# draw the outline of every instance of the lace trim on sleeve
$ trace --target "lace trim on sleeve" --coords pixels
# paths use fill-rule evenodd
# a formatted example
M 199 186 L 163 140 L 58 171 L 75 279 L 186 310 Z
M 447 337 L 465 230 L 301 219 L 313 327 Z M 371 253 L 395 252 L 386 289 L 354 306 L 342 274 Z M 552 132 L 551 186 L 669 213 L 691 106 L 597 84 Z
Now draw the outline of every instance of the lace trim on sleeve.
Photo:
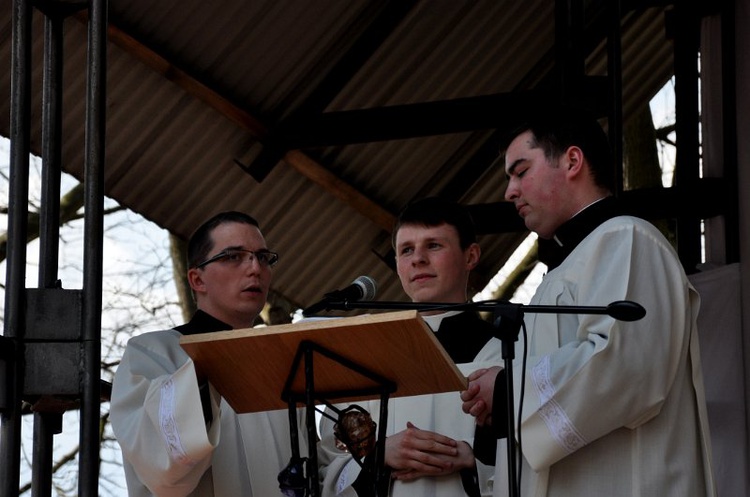
M 177 423 L 175 419 L 175 389 L 174 382 L 171 378 L 161 387 L 161 398 L 159 410 L 160 425 L 163 436 L 166 443 L 169 456 L 173 459 L 183 464 L 190 465 L 194 464 L 192 460 L 186 454 L 181 441 L 177 427 Z
M 540 401 L 539 413 L 554 439 L 570 454 L 586 445 L 586 441 L 576 428 L 560 405 L 554 400 L 555 388 L 550 378 L 550 361 L 549 356 L 545 356 L 532 370 L 532 379 L 538 393 Z

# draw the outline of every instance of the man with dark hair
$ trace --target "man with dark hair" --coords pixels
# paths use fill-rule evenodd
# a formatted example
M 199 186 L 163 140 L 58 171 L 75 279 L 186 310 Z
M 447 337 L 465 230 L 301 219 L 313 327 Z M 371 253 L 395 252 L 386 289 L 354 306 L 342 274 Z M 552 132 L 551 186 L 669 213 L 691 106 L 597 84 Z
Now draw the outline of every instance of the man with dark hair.
M 271 280 L 272 269 L 279 255 L 270 251 L 255 219 L 240 212 L 223 212 L 210 219 L 195 231 L 188 244 L 188 278 L 199 309 L 188 323 L 173 329 L 146 333 L 130 339 L 114 378 L 111 405 L 111 420 L 114 432 L 121 447 L 129 496 L 184 496 L 219 497 L 239 495 L 261 497 L 281 494 L 276 476 L 292 459 L 288 412 L 284 410 L 238 415 L 206 379 L 199 376 L 193 362 L 179 344 L 182 335 L 252 327 L 265 304 Z M 300 436 L 301 450 L 306 451 L 304 433 Z M 298 427 L 305 417 L 299 412 Z
M 475 460 L 472 447 L 475 427 L 473 418 L 463 413 L 458 392 L 393 399 L 389 402 L 387 427 L 388 437 L 385 442 L 385 464 L 390 473 L 389 496 L 443 496 L 448 497 L 490 495 L 489 481 L 494 471 Z M 415 302 L 466 304 L 469 273 L 477 266 L 481 254 L 471 217 L 464 206 L 438 198 L 426 198 L 407 206 L 400 215 L 394 227 L 393 244 L 396 254 L 397 271 L 404 291 Z M 442 309 L 421 312 L 422 316 L 448 354 L 466 373 L 484 365 L 501 363 L 500 342 L 493 337 L 493 327 L 476 313 Z M 321 480 L 323 484 L 323 496 L 336 495 L 370 496 L 374 494 L 372 462 L 366 458 L 363 470 L 351 456 L 335 447 L 333 423 L 325 417 L 321 424 Z M 370 413 L 379 413 L 379 401 L 373 401 L 363 404 Z
M 515 413 L 521 409 L 518 432 L 521 469 L 520 496 L 620 496 L 701 497 L 715 496 L 696 322 L 699 300 L 669 242 L 647 221 L 623 214 L 612 192 L 612 169 L 607 137 L 597 122 L 576 109 L 547 109 L 511 134 L 504 156 L 508 185 L 504 197 L 513 203 L 528 228 L 539 235 L 539 258 L 549 269 L 530 303 L 534 305 L 603 306 L 622 300 L 636 301 L 646 308 L 645 318 L 634 322 L 619 321 L 607 315 L 526 313 L 528 359 L 525 364 L 519 355 L 514 366 Z M 479 424 L 489 424 L 507 410 L 504 372 L 496 367 L 479 370 L 469 376 L 470 386 L 462 395 L 464 411 L 475 416 Z M 498 446 L 495 482 L 496 496 L 508 491 L 506 449 Z
M 437 197 L 427 197 L 409 204 L 399 215 L 392 231 L 392 244 L 394 248 L 398 246 L 397 237 L 402 226 L 407 225 L 429 227 L 437 227 L 444 224 L 451 226 L 456 230 L 460 248 L 465 250 L 477 243 L 477 239 L 473 220 L 467 209 L 459 204 Z

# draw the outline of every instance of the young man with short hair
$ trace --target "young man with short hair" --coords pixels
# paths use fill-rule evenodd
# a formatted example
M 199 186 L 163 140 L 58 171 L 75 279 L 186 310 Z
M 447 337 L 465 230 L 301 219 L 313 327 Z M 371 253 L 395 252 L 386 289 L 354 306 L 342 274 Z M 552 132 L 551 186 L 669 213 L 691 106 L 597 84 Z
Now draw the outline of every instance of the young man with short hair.
M 279 256 L 269 250 L 256 220 L 240 212 L 223 212 L 213 217 L 196 230 L 188 245 L 188 277 L 198 308 L 190 322 L 173 329 L 146 333 L 130 339 L 114 379 L 111 406 L 111 420 L 114 432 L 122 449 L 124 467 L 130 496 L 193 496 L 208 497 L 281 495 L 277 475 L 291 460 L 291 446 L 288 410 L 237 414 L 206 379 L 198 376 L 194 363 L 179 344 L 181 335 L 211 332 L 252 327 L 265 304 L 272 276 L 272 268 Z M 301 433 L 299 441 L 303 452 L 307 452 L 305 433 Z M 305 417 L 299 412 L 298 427 Z
M 519 410 L 521 381 L 526 380 L 520 425 L 521 496 L 558 497 L 614 496 L 715 497 L 696 321 L 700 301 L 671 245 L 650 222 L 623 214 L 613 193 L 613 168 L 607 137 L 597 122 L 579 109 L 549 107 L 515 130 L 505 151 L 506 200 L 513 202 L 528 228 L 539 235 L 539 257 L 549 268 L 530 305 L 605 306 L 620 300 L 632 300 L 646 308 L 645 318 L 632 322 L 617 320 L 605 314 L 526 314 L 528 356 L 525 370 L 519 358 L 514 367 L 515 413 Z M 478 423 L 485 424 L 505 409 L 504 373 L 492 368 L 472 373 L 470 388 L 462 394 L 464 411 L 476 416 Z M 504 448 L 498 448 L 495 487 L 508 491 Z

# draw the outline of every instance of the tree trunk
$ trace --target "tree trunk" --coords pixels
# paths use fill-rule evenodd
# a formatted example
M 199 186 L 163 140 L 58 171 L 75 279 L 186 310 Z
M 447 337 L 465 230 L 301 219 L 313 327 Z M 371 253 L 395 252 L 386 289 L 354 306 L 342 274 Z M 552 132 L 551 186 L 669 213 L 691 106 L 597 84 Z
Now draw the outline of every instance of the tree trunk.
M 624 148 L 624 190 L 658 187 L 662 185 L 662 171 L 660 166 L 656 141 L 656 134 L 653 123 L 653 119 L 649 104 L 645 104 L 626 125 L 623 130 Z
M 657 188 L 662 186 L 662 170 L 659 160 L 657 145 L 657 132 L 654 127 L 650 106 L 646 104 L 626 125 L 623 130 L 624 148 L 624 190 L 630 190 L 644 188 Z M 676 240 L 674 222 L 668 219 L 655 219 L 650 220 L 674 246 Z
M 187 242 L 180 238 L 170 233 L 169 237 L 170 245 L 170 253 L 172 261 L 174 280 L 179 300 L 184 322 L 188 322 L 191 318 L 197 309 L 196 303 L 190 286 L 187 277 L 188 264 L 187 259 Z

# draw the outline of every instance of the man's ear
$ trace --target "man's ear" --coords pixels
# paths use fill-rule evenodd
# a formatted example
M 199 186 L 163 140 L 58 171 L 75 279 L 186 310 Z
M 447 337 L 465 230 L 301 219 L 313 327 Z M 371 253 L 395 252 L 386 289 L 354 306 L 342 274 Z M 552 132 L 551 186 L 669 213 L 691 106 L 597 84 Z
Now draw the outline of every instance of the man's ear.
M 567 166 L 568 174 L 575 176 L 579 174 L 583 169 L 584 160 L 584 156 L 583 152 L 579 147 L 575 146 L 569 146 L 565 153 L 565 161 Z
M 194 293 L 200 293 L 205 291 L 205 284 L 202 278 L 202 272 L 200 269 L 192 268 L 187 271 L 187 278 L 190 286 Z
M 466 249 L 466 263 L 469 270 L 473 270 L 478 264 L 481 256 L 481 249 L 478 243 L 473 243 Z

